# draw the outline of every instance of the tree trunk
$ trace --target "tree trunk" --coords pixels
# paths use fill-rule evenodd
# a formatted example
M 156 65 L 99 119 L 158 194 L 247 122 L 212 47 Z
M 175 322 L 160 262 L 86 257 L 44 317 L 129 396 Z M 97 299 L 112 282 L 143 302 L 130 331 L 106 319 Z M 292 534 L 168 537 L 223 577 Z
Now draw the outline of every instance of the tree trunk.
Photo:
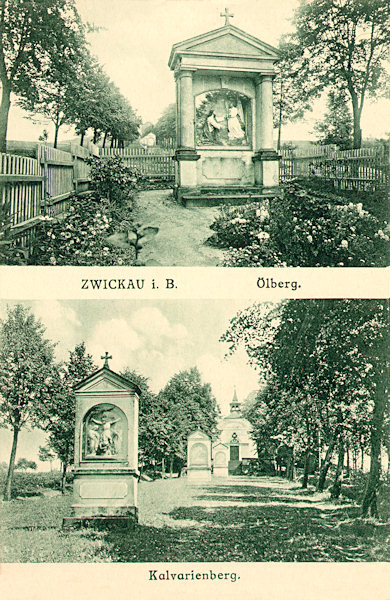
M 295 480 L 295 457 L 294 448 L 292 447 L 291 455 L 290 455 L 287 466 L 287 470 L 286 474 L 288 480 L 293 481 Z
M 358 98 L 355 92 L 350 91 L 351 95 L 352 102 L 353 116 L 353 149 L 360 149 L 362 144 L 362 133 L 360 123 L 361 112 L 359 108 Z
M 11 86 L 3 81 L 2 82 L 2 95 L 0 107 L 0 152 L 5 153 L 7 146 L 7 137 L 8 121 L 9 113 L 11 102 L 10 100 Z
M 104 137 L 102 147 L 105 148 L 106 143 L 108 134 L 107 131 L 104 135 Z
M 67 467 L 67 462 L 63 462 L 62 464 L 62 468 L 61 487 L 61 493 L 64 494 L 65 494 L 66 481 Z
M 362 445 L 360 449 L 361 451 L 361 469 L 363 472 L 364 466 L 364 448 Z
M 161 475 L 164 480 L 165 476 L 165 459 L 163 456 L 161 463 L 162 470 L 162 474 Z
M 80 146 L 83 146 L 84 142 L 85 135 L 85 131 L 84 130 L 81 134 L 80 141 Z
M 170 478 L 172 478 L 173 474 L 173 469 L 174 457 L 171 457 L 170 460 Z
M 309 448 L 307 448 L 305 454 L 304 471 L 302 483 L 302 489 L 306 489 L 308 486 L 308 482 L 310 466 L 310 459 L 311 453 Z
M 16 452 L 18 439 L 19 429 L 16 427 L 14 427 L 13 434 L 13 439 L 9 464 L 5 486 L 4 491 L 4 495 L 3 497 L 5 501 L 9 501 L 11 498 L 11 490 L 13 479 Z
M 350 474 L 350 447 L 348 442 L 347 441 L 346 450 L 346 476 L 349 480 Z
M 341 479 L 342 471 L 344 463 L 344 456 L 345 452 L 342 442 L 339 447 L 338 457 L 338 461 L 335 474 L 334 480 L 332 486 L 330 490 L 331 494 L 331 498 L 334 499 L 339 498 L 341 491 Z
M 358 460 L 357 451 L 355 447 L 353 447 L 352 452 L 352 467 L 353 473 L 356 473 L 357 471 L 357 464 Z
M 379 486 L 381 466 L 381 451 L 383 428 L 384 416 L 387 398 L 386 364 L 384 366 L 377 382 L 375 390 L 374 406 L 372 418 L 370 441 L 370 470 L 368 479 L 362 504 L 362 516 L 366 518 L 370 511 L 371 516 L 375 518 L 379 517 L 377 506 L 377 490 Z
M 316 491 L 323 492 L 324 490 L 326 478 L 331 462 L 335 446 L 338 436 L 334 435 L 327 449 L 326 454 L 321 466 L 318 482 L 317 484 Z
M 55 122 L 55 131 L 53 147 L 56 148 L 57 148 L 58 144 L 58 137 L 60 126 L 61 126 L 60 117 L 58 116 Z

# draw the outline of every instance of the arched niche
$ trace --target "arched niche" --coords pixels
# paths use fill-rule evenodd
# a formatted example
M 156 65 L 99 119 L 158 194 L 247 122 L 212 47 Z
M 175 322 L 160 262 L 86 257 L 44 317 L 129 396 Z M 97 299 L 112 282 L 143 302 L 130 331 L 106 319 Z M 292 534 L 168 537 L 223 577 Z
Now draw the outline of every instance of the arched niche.
M 216 452 L 214 460 L 214 467 L 226 467 L 227 465 L 227 457 L 226 452 L 220 450 Z
M 190 450 L 190 466 L 208 466 L 208 450 L 206 444 L 199 442 L 193 445 Z
M 100 403 L 92 407 L 84 416 L 82 430 L 82 460 L 109 460 L 122 459 L 127 456 L 127 438 L 128 426 L 127 419 L 122 410 L 113 404 L 105 403 Z
M 221 88 L 200 93 L 195 96 L 195 134 L 197 147 L 224 148 L 237 148 L 250 149 L 252 137 L 252 102 L 250 97 L 233 89 Z

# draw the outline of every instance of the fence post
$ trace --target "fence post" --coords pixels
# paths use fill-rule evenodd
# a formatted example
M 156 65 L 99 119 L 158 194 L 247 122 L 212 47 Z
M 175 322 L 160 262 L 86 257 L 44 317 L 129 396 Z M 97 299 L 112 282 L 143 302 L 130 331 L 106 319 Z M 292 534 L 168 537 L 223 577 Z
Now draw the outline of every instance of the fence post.
M 42 145 L 39 145 L 37 155 L 38 153 L 38 158 L 40 165 L 43 170 L 42 195 L 42 200 L 40 208 L 41 213 L 46 216 L 47 212 L 48 185 L 48 171 L 47 154 L 46 147 Z
M 77 154 L 72 153 L 73 165 L 73 183 L 74 191 L 77 195 L 78 191 L 78 159 Z

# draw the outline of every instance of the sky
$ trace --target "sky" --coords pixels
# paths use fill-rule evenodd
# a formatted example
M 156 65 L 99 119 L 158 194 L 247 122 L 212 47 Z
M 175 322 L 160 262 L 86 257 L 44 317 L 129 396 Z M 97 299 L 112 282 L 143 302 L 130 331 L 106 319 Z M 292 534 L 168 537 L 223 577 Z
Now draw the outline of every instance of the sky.
M 83 300 L 73 301 L 42 300 L 33 302 L 23 301 L 18 303 L 31 307 L 32 313 L 41 320 L 46 329 L 46 337 L 57 344 L 55 352 L 57 361 L 67 360 L 75 345 L 84 341 L 98 368 L 104 365 L 100 357 L 107 351 L 113 357 L 109 364 L 112 370 L 120 372 L 127 366 L 148 378 L 153 391 L 158 393 L 175 373 L 197 366 L 204 382 L 210 383 L 222 413 L 227 415 L 235 386 L 240 401 L 245 400 L 249 393 L 257 389 L 259 382 L 258 373 L 248 363 L 244 350 L 239 351 L 230 358 L 224 358 L 228 347 L 218 340 L 226 330 L 230 320 L 241 310 L 251 305 L 254 301 L 218 300 L 167 300 L 163 301 L 141 300 Z M 38 462 L 38 446 L 45 444 L 45 435 L 39 430 L 22 430 L 19 440 L 17 458 L 24 457 Z M 1 428 L 0 435 L 1 461 L 8 461 L 11 444 L 11 432 Z M 0 319 L 6 319 L 7 306 L 12 307 L 16 302 L 10 301 L 6 302 L 0 301 Z M 38 465 L 46 470 L 49 465 Z
M 220 0 L 76 0 L 76 4 L 83 21 L 92 23 L 97 27 L 97 31 L 88 35 L 92 53 L 96 55 L 108 74 L 144 121 L 156 122 L 166 106 L 175 101 L 174 78 L 167 64 L 172 45 L 196 35 L 218 28 L 225 23 L 220 16 L 226 5 Z M 298 5 L 298 0 L 241 0 L 228 3 L 229 11 L 234 14 L 233 24 L 267 43 L 277 46 L 280 36 L 294 30 L 291 21 L 295 9 Z M 390 130 L 388 123 L 390 111 L 390 100 L 381 99 L 376 102 L 367 101 L 363 112 L 362 127 L 364 136 L 380 137 Z M 11 109 L 9 128 L 9 139 L 33 141 L 47 128 L 50 134 L 49 141 L 53 138 L 53 127 L 42 122 L 36 125 L 23 117 L 24 113 L 14 102 Z M 324 110 L 324 100 L 318 100 L 313 106 L 313 111 L 306 114 L 302 121 L 286 126 L 283 134 L 285 140 L 310 139 L 315 121 L 321 118 Z M 60 139 L 74 137 L 73 129 L 60 131 Z

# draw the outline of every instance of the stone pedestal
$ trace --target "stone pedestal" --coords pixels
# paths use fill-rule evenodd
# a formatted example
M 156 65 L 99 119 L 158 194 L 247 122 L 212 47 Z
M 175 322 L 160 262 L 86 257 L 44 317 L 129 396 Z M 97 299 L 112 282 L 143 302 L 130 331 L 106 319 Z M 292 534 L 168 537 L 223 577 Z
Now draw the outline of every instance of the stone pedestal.
M 64 518 L 63 527 L 92 525 L 98 527 L 132 527 L 137 521 L 138 447 L 138 407 L 139 387 L 109 369 L 105 366 L 80 383 L 76 390 L 75 454 L 72 517 Z
M 272 82 L 274 75 L 274 63 L 279 57 L 278 50 L 226 22 L 225 26 L 174 45 L 169 60 L 169 66 L 175 72 L 177 112 L 177 150 L 175 156 L 177 162 L 175 191 L 176 197 L 185 204 L 215 204 L 217 200 L 233 204 L 235 195 L 240 200 L 256 200 L 273 193 L 279 184 L 278 155 L 273 149 Z
M 201 430 L 197 430 L 188 436 L 187 451 L 187 471 L 188 481 L 193 482 L 211 481 L 211 438 Z
M 227 445 L 220 442 L 213 445 L 213 476 L 219 478 L 227 478 L 228 476 L 229 449 Z

